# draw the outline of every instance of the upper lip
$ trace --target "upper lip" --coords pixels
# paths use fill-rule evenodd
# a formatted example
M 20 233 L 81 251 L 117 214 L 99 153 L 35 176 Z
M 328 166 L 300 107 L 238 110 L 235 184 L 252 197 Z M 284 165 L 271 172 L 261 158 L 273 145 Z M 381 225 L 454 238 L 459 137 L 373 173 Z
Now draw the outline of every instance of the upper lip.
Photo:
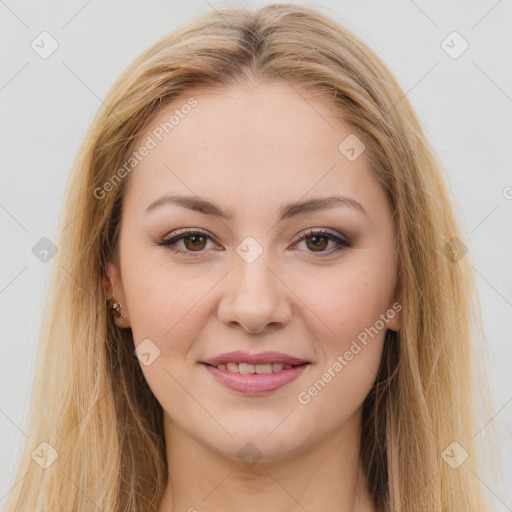
M 201 362 L 215 366 L 225 363 L 244 363 L 256 365 L 278 363 L 295 365 L 299 365 L 304 363 L 308 363 L 308 361 L 300 358 L 277 352 L 270 351 L 253 354 L 241 351 L 235 351 L 227 353 L 221 354 Z

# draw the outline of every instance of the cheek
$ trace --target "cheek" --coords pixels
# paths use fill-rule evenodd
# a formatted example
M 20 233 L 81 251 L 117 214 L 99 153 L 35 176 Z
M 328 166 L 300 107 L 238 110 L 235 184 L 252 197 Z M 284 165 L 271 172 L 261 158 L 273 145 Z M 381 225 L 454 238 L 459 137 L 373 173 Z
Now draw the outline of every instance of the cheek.
M 300 390 L 296 398 L 300 415 L 301 431 L 305 433 L 316 432 L 317 437 L 321 437 L 348 421 L 359 411 L 370 391 L 375 380 L 379 365 L 383 345 L 381 336 L 377 336 L 365 347 L 353 348 L 347 352 L 352 353 L 351 360 L 347 360 L 346 351 L 327 360 L 326 364 L 314 374 L 304 388 Z M 317 424 L 321 417 L 321 425 Z
M 346 269 L 321 289 L 314 287 L 306 287 L 306 282 L 301 293 L 308 298 L 308 304 L 321 320 L 320 326 L 315 334 L 316 342 L 316 359 L 318 363 L 297 396 L 297 401 L 302 411 L 302 421 L 313 430 L 319 417 L 324 418 L 324 429 L 330 429 L 344 422 L 358 410 L 371 389 L 379 368 L 386 331 L 386 323 L 379 318 L 388 310 L 387 296 L 381 288 L 379 273 L 369 270 L 352 268 L 350 272 Z
M 393 284 L 393 274 L 388 269 L 384 272 L 385 265 L 380 265 L 360 257 L 333 271 L 328 279 L 313 279 L 301 280 L 301 287 L 297 294 L 307 299 L 307 305 L 320 321 L 312 320 L 308 328 L 316 336 L 315 354 L 318 364 L 306 387 L 300 390 L 305 393 L 302 405 L 311 402 L 311 406 L 306 406 L 305 415 L 321 413 L 322 407 L 330 408 L 330 404 L 339 404 L 339 407 L 331 408 L 331 414 L 339 420 L 357 409 L 361 404 L 373 385 L 380 363 L 387 325 L 380 315 L 389 315 L 389 300 Z
M 322 331 L 323 338 L 331 341 L 333 346 L 338 349 L 355 337 L 366 328 L 374 324 L 380 314 L 384 314 L 389 306 L 389 297 L 392 283 L 383 283 L 381 273 L 374 267 L 359 265 L 348 265 L 334 270 L 320 279 L 316 276 L 298 280 L 294 290 L 297 294 L 316 316 L 323 326 Z
M 202 328 L 207 314 L 207 300 L 203 300 L 215 284 L 213 273 L 209 273 L 194 271 L 193 265 L 185 265 L 181 268 L 171 264 L 159 250 L 144 248 L 137 252 L 133 247 L 132 257 L 126 260 L 123 280 L 130 313 L 130 318 L 135 345 L 147 338 L 151 339 L 159 348 L 163 355 L 171 356 L 180 353 L 185 353 Z

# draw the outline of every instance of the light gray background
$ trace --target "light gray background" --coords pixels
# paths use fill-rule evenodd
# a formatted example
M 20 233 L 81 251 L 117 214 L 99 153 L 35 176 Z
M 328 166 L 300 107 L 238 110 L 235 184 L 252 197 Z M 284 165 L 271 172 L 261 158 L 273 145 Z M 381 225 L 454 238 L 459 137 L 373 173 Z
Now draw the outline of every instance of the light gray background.
M 0 508 L 13 485 L 13 471 L 23 439 L 39 327 L 49 268 L 32 253 L 32 247 L 44 236 L 55 239 L 57 214 L 76 151 L 106 93 L 124 68 L 141 52 L 178 25 L 210 9 L 226 6 L 256 7 L 262 2 L 164 1 L 76 0 L 48 2 L 0 0 L 0 32 L 2 55 L 0 70 L 1 159 L 0 222 L 1 227 L 0 312 L 2 319 L 0 409 Z M 454 2 L 418 0 L 368 1 L 333 0 L 322 2 L 304 2 L 339 20 L 372 47 L 394 72 L 421 119 L 435 149 L 446 166 L 452 188 L 461 205 L 472 246 L 468 255 L 473 260 L 489 345 L 483 355 L 489 374 L 495 413 L 481 422 L 484 429 L 494 428 L 504 460 L 503 483 L 497 482 L 486 472 L 479 475 L 498 511 L 512 510 L 512 465 L 512 334 L 512 279 L 510 269 L 512 258 L 512 70 L 512 1 L 504 0 Z M 48 59 L 42 59 L 30 46 L 42 31 L 48 31 L 60 46 Z M 446 53 L 440 44 L 455 30 L 469 43 L 469 48 L 455 60 Z

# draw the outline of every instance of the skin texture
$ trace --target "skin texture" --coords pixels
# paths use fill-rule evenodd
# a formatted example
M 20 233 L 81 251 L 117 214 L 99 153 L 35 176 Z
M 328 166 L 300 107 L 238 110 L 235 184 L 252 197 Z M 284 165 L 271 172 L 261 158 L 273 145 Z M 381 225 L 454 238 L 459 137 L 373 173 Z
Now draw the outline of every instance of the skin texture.
M 298 395 L 312 386 L 350 347 L 357 336 L 393 306 L 397 273 L 396 244 L 391 209 L 384 192 L 370 171 L 365 151 L 354 161 L 349 161 L 337 147 L 352 131 L 320 97 L 282 83 L 267 83 L 196 93 L 196 105 L 133 170 L 124 200 L 120 240 L 120 268 L 109 262 L 110 292 L 123 305 L 124 318 L 115 321 L 120 328 L 132 328 L 135 346 L 149 338 L 161 353 L 149 366 L 140 363 L 147 382 L 163 408 L 169 480 L 159 511 L 277 511 L 374 510 L 361 474 L 359 452 L 362 404 L 374 381 L 380 361 L 386 327 L 382 329 L 306 404 L 299 402 Z M 297 379 L 274 391 L 260 396 L 240 394 L 219 384 L 199 361 L 233 350 L 250 352 L 277 351 L 305 359 L 311 363 Z M 368 215 L 343 204 L 279 221 L 279 209 L 286 204 L 335 194 L 347 196 L 362 204 Z M 220 219 L 176 205 L 162 205 L 145 214 L 146 207 L 165 194 L 196 195 L 234 213 L 232 219 Z M 353 246 L 334 253 L 336 242 L 320 239 L 316 246 L 311 236 L 301 241 L 297 235 L 309 228 L 323 228 L 353 242 Z M 207 230 L 207 241 L 183 239 L 173 245 L 185 253 L 177 254 L 157 243 L 183 228 Z M 249 264 L 235 250 L 250 235 L 263 249 L 259 257 Z M 188 98 L 164 108 L 141 137 L 142 142 Z M 251 467 L 236 454 L 249 442 L 257 448 L 245 448 L 262 457 Z M 397 331 L 401 318 L 398 313 L 386 326 Z

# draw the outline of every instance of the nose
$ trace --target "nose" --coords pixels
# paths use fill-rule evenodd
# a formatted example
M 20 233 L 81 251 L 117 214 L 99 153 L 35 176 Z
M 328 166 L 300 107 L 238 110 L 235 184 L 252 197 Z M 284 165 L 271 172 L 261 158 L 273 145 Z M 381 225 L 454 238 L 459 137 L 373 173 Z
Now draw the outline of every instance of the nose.
M 243 329 L 251 334 L 272 332 L 280 329 L 290 322 L 292 311 L 291 302 L 293 294 L 284 283 L 278 272 L 267 259 L 265 250 L 255 261 L 249 263 L 235 255 L 234 268 L 227 277 L 225 283 L 225 291 L 218 305 L 218 314 L 219 320 L 230 327 Z

